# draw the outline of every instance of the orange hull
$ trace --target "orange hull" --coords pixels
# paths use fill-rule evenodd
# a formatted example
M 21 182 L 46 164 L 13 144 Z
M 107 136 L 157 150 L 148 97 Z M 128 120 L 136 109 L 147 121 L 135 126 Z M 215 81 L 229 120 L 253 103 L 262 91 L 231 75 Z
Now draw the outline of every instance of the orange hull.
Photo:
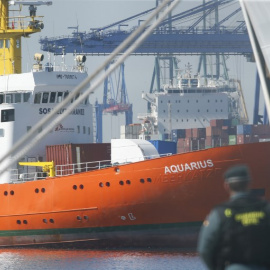
M 161 241 L 166 245 L 194 245 L 199 227 L 202 221 L 213 206 L 227 199 L 227 195 L 223 189 L 223 173 L 229 167 L 235 164 L 244 163 L 249 165 L 253 176 L 252 189 L 270 200 L 270 166 L 269 162 L 270 152 L 270 142 L 252 144 L 229 146 L 181 154 L 83 173 L 73 175 L 17 184 L 1 184 L 0 189 L 1 202 L 0 207 L 0 246 L 26 245 L 84 241 L 97 244 L 96 240 L 112 242 L 118 241 L 122 243 L 144 243 L 148 246 Z

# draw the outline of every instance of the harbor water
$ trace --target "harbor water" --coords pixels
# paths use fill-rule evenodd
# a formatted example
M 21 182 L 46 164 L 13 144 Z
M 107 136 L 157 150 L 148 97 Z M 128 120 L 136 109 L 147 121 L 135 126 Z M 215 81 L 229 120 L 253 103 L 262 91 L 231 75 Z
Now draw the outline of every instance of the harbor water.
M 162 249 L 135 249 L 97 250 L 89 249 L 85 250 L 75 249 L 21 249 L 0 249 L 0 270 L 22 270 L 20 269 L 29 270 L 49 269 L 47 270 L 59 269 L 72 270 L 70 269 L 82 270 L 87 269 L 110 270 L 125 270 L 129 269 L 134 270 L 141 270 L 145 269 L 150 270 L 162 270 L 166 269 L 175 270 L 206 270 L 196 252 L 185 252 L 175 249 L 166 250 Z

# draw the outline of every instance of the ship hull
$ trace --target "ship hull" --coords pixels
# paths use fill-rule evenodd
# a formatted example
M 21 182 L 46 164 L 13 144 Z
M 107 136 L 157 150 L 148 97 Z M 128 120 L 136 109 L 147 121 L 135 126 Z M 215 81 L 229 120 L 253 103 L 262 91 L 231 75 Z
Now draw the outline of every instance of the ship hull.
M 16 184 L 0 184 L 1 203 L 0 208 L 0 246 L 11 246 L 45 244 L 69 243 L 86 244 L 97 246 L 102 243 L 109 246 L 117 245 L 126 246 L 140 246 L 195 247 L 199 229 L 203 220 L 213 206 L 220 203 L 228 198 L 223 188 L 223 174 L 229 167 L 240 163 L 249 165 L 253 179 L 251 187 L 253 191 L 269 200 L 270 196 L 270 184 L 269 180 L 270 168 L 269 164 L 270 142 L 230 146 L 215 148 L 149 160 L 67 176 Z

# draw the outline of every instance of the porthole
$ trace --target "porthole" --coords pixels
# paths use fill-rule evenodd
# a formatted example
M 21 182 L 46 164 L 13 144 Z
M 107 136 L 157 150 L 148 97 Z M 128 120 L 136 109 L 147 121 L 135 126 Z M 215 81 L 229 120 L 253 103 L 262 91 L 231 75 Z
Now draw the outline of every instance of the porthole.
M 81 188 L 79 189 L 84 189 L 84 185 L 81 184 L 79 187 Z
M 14 191 L 12 189 L 10 192 L 10 195 L 14 195 Z
M 23 224 L 28 224 L 27 220 L 23 220 Z
M 8 192 L 6 191 L 4 191 L 4 195 L 7 196 L 8 194 Z
M 144 179 L 140 179 L 140 182 L 143 183 L 146 181 Z
M 151 184 L 152 180 L 151 178 L 147 178 L 147 182 L 150 182 Z
M 44 224 L 45 223 L 48 223 L 47 219 L 43 219 Z
M 77 216 L 77 220 L 81 221 L 83 219 L 79 216 Z
M 50 219 L 49 221 L 50 223 L 54 223 L 54 219 Z
M 86 220 L 90 219 L 89 218 L 89 217 L 85 215 L 84 218 Z
M 45 193 L 45 188 L 42 188 L 41 191 L 43 193 Z
M 106 186 L 109 187 L 110 187 L 110 182 L 106 182 Z
M 130 180 L 126 180 L 126 184 L 130 185 L 131 183 L 131 181 Z
M 124 185 L 124 183 L 122 180 L 120 181 L 119 182 L 120 185 Z
M 37 187 L 35 190 L 35 193 L 39 193 L 39 189 Z
M 19 225 L 22 223 L 20 222 L 22 221 L 18 220 L 15 222 Z
M 99 184 L 100 187 L 103 187 L 103 183 L 101 181 Z
M 77 185 L 73 185 L 73 189 L 76 190 L 77 190 Z

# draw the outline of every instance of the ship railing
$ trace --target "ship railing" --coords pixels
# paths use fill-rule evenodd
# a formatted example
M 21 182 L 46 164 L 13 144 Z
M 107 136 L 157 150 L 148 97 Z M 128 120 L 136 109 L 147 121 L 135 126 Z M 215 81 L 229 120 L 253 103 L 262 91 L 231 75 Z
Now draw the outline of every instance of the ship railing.
M 44 16 L 35 16 L 34 19 L 30 16 L 12 16 L 14 17 L 10 17 L 6 18 L 7 25 L 9 29 L 20 30 L 24 30 L 30 27 L 30 28 L 34 27 L 35 28 L 42 28 L 43 23 L 42 18 L 43 20 Z
M 11 182 L 15 183 L 18 182 L 23 182 L 39 180 L 44 179 L 48 177 L 47 173 L 43 172 L 39 172 L 23 173 L 22 173 L 15 172 L 11 174 Z
M 43 70 L 50 72 L 54 71 L 59 72 L 73 72 L 84 73 L 88 71 L 88 68 L 84 66 L 71 66 L 63 65 L 47 64 L 40 70 L 45 71 Z
M 111 160 L 106 160 L 102 161 L 98 161 L 81 163 L 70 164 L 60 165 L 56 165 L 55 168 L 55 175 L 58 176 L 63 176 L 72 175 L 78 173 L 85 172 L 89 171 L 103 169 L 101 168 L 111 167 Z
M 114 166 L 127 164 L 141 161 L 146 160 L 158 158 L 173 155 L 170 153 L 165 153 L 167 154 L 156 155 L 152 155 L 141 157 L 137 157 L 118 160 L 119 161 L 115 160 L 114 161 L 112 165 L 111 160 L 97 161 L 91 162 L 79 163 L 60 165 L 56 165 L 55 168 L 55 175 L 59 177 L 64 176 L 72 175 L 77 173 L 86 172 L 94 170 L 98 170 Z

